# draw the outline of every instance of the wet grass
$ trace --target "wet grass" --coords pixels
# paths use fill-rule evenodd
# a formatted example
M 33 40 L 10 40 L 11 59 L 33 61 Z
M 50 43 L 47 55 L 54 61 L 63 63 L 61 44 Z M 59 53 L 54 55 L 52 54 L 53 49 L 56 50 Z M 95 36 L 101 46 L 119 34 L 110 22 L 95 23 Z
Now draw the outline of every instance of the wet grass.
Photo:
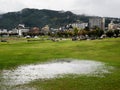
M 73 58 L 77 59 L 94 60 L 103 62 L 107 63 L 107 64 L 115 67 L 115 70 L 110 74 L 106 74 L 105 77 L 93 77 L 79 76 L 75 78 L 69 77 L 61 78 L 57 79 L 45 80 L 38 80 L 29 84 L 25 85 L 27 87 L 33 87 L 39 90 L 43 89 L 44 90 L 120 90 L 120 45 L 120 38 L 113 38 L 111 39 L 98 40 L 90 41 L 74 41 L 74 42 L 69 40 L 57 42 L 53 42 L 48 40 L 44 41 L 36 42 L 26 42 L 28 41 L 24 39 L 20 40 L 13 40 L 8 42 L 10 43 L 0 43 L 0 70 L 5 69 L 9 69 L 14 68 L 20 65 L 38 63 L 45 62 L 50 60 L 62 58 Z

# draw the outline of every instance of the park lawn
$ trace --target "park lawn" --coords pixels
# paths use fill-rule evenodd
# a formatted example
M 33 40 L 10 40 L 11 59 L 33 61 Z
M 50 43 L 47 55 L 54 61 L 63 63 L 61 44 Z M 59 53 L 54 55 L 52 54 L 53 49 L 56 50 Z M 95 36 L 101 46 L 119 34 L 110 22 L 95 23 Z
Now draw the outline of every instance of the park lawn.
M 27 42 L 27 40 L 17 40 L 9 41 L 9 43 L 3 42 L 0 43 L 0 70 L 5 69 L 10 69 L 15 68 L 20 65 L 29 64 L 34 64 L 48 61 L 61 58 L 70 58 L 84 60 L 92 60 L 104 62 L 108 65 L 115 67 L 115 69 L 109 74 L 105 74 L 104 77 L 94 77 L 82 76 L 78 76 L 74 78 L 71 78 L 74 76 L 69 76 L 62 78 L 53 79 L 47 80 L 37 80 L 28 84 L 24 85 L 24 86 L 37 88 L 37 90 L 42 90 L 40 89 L 47 90 L 120 90 L 120 44 L 120 38 L 111 38 L 109 39 L 98 40 L 88 41 L 77 41 L 65 40 L 57 42 L 53 42 L 48 40 L 35 42 Z M 18 87 L 20 86 L 15 86 Z

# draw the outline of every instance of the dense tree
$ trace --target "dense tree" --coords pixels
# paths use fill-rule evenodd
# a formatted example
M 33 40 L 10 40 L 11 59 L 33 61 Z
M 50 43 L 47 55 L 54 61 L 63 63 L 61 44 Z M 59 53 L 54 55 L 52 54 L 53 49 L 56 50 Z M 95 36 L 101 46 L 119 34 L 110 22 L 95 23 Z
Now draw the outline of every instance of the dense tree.
M 32 9 L 23 9 L 22 11 L 18 12 L 12 12 L 1 15 L 0 16 L 0 28 L 4 28 L 9 29 L 15 28 L 19 23 L 23 23 L 24 24 L 28 27 L 34 27 L 34 26 L 38 27 L 42 27 L 46 25 L 50 25 L 48 26 L 52 27 L 50 26 L 54 27 L 58 27 L 66 25 L 74 22 L 78 19 L 79 19 L 80 16 L 76 15 L 71 12 L 67 12 L 61 13 L 58 11 L 48 10 L 42 9 L 44 10 Z
M 77 36 L 79 31 L 78 28 L 74 28 L 74 35 Z
M 96 30 L 96 35 L 97 37 L 101 37 L 104 33 L 104 31 L 102 30 Z
M 89 31 L 89 27 L 88 26 L 84 28 L 85 31 Z
M 115 31 L 114 29 L 114 32 L 116 36 L 117 38 L 120 32 L 117 28 Z
M 78 33 L 79 36 L 82 35 L 84 36 L 88 34 L 86 33 L 89 31 L 84 30 L 80 30 Z
M 111 30 L 110 30 L 106 32 L 106 35 L 109 37 L 113 37 L 114 36 L 114 32 Z

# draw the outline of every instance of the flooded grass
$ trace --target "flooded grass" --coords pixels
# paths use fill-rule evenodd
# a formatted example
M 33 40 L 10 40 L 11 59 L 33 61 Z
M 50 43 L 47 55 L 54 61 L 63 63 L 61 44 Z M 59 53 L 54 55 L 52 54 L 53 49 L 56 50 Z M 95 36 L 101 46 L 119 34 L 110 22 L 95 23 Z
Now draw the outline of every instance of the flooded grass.
M 49 79 L 63 77 L 65 75 L 71 75 L 69 74 L 76 75 L 82 75 L 95 76 L 99 76 L 99 78 L 102 74 L 103 73 L 109 73 L 108 69 L 109 68 L 105 66 L 105 64 L 100 62 L 87 60 L 76 60 L 72 59 L 74 60 L 65 59 L 61 59 L 59 60 L 58 60 L 54 62 L 47 62 L 42 64 L 32 65 L 28 65 L 20 66 L 14 70 L 3 70 L 2 73 L 2 78 L 4 79 L 3 82 L 4 84 L 9 86 L 9 85 L 11 86 L 25 84 L 30 82 L 33 81 L 40 79 Z
M 119 86 L 120 80 L 120 38 L 112 38 L 108 39 L 99 40 L 87 41 L 79 41 L 73 42 L 70 40 L 65 40 L 58 42 L 53 42 L 49 41 L 39 42 L 33 43 L 35 42 L 27 43 L 25 39 L 20 41 L 18 40 L 13 40 L 8 43 L 0 43 L 0 90 L 120 90 L 120 84 Z M 79 67 L 84 65 L 78 62 L 83 60 L 87 61 L 92 60 L 94 61 L 87 62 L 88 64 L 83 63 L 86 65 L 84 69 Z M 42 69 L 45 71 L 52 71 L 49 73 L 47 72 L 48 75 L 45 76 L 45 72 L 42 71 Z M 68 58 L 67 60 L 61 59 L 63 60 L 57 60 L 55 59 L 60 59 L 62 58 Z M 70 58 L 76 59 L 72 61 L 68 60 Z M 111 66 L 115 68 L 111 70 Z M 49 69 L 44 67 L 49 66 Z M 57 73 L 52 73 L 53 71 L 56 72 L 57 70 Z M 36 77 L 32 76 L 36 74 Z M 55 61 L 50 62 L 52 61 L 50 60 L 55 60 Z M 38 74 L 38 73 L 43 73 L 39 75 Z M 49 76 L 49 78 L 45 77 Z M 62 68 L 64 67 L 65 69 Z M 93 67 L 94 69 L 91 68 Z M 75 69 L 78 68 L 80 69 Z M 89 71 L 91 72 L 86 72 Z

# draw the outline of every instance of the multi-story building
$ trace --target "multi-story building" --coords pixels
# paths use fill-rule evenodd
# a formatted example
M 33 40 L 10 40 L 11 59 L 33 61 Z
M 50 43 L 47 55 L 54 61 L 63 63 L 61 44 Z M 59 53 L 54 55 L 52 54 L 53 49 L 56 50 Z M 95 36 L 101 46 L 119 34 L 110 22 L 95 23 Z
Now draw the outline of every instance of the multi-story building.
M 108 25 L 108 30 L 113 30 L 120 29 L 120 24 L 115 24 L 112 20 Z
M 99 29 L 105 30 L 105 18 L 101 18 L 98 17 L 94 18 L 89 19 L 89 28 L 91 29 L 95 27 L 95 26 L 101 28 Z
M 45 34 L 48 34 L 50 30 L 49 26 L 47 25 L 46 25 L 42 28 L 42 32 Z
M 74 23 L 73 22 L 72 27 L 83 29 L 88 26 L 88 23 Z
M 13 30 L 17 30 L 18 35 L 21 36 L 23 35 L 23 33 L 28 32 L 29 32 L 29 28 L 26 28 L 24 24 L 19 24 L 16 29 Z

